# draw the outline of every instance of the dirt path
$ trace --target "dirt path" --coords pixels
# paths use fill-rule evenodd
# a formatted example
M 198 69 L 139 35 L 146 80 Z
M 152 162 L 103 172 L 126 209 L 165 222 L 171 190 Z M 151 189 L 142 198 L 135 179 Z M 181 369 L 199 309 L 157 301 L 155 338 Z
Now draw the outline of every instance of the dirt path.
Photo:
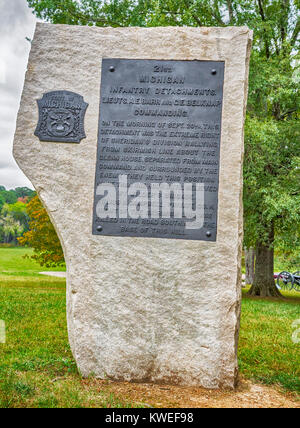
M 65 278 L 66 276 L 66 272 L 62 272 L 58 271 L 57 272 L 53 271 L 47 271 L 43 272 L 39 272 L 40 275 L 45 275 L 49 276 Z
M 267 408 L 271 407 L 276 408 L 282 407 L 295 408 L 300 408 L 300 403 L 292 393 L 284 393 L 275 387 L 271 387 L 243 380 L 235 392 L 230 391 L 208 390 L 200 388 L 171 386 L 167 385 L 135 384 L 124 382 L 116 382 L 96 380 L 94 385 L 102 391 L 112 392 L 118 397 L 123 400 L 127 400 L 136 404 L 144 405 L 148 407 L 190 408 L 208 408 L 219 407 L 248 408 Z

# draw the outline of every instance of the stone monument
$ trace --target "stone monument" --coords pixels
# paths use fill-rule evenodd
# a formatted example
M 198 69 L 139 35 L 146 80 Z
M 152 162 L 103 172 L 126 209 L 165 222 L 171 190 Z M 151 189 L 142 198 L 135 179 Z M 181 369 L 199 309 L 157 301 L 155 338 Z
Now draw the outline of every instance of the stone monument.
M 31 181 L 47 210 L 62 243 L 67 266 L 67 320 L 71 349 L 83 377 L 92 374 L 103 379 L 195 385 L 209 388 L 234 387 L 237 379 L 237 348 L 239 328 L 241 289 L 243 132 L 247 90 L 248 69 L 252 34 L 247 27 L 209 28 L 98 28 L 44 24 L 38 23 L 34 36 L 17 123 L 14 145 L 14 156 L 20 167 Z

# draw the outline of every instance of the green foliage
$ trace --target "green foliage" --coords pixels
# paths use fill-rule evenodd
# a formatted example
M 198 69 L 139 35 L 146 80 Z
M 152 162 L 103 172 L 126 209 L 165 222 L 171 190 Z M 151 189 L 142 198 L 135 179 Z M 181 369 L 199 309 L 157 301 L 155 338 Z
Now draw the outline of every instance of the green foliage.
M 35 193 L 36 192 L 26 187 L 17 187 L 16 189 L 6 190 L 4 186 L 0 186 L 0 213 L 2 209 L 2 208 L 5 203 L 9 204 L 13 204 L 17 202 L 19 198 L 23 198 L 23 199 L 27 197 L 29 199 L 33 197 Z
M 2 237 L 4 243 L 8 243 L 12 242 L 17 245 L 17 238 L 21 236 L 25 229 L 24 225 L 19 221 L 19 218 L 22 217 L 21 210 L 22 212 L 22 208 L 20 207 L 17 208 L 18 212 L 15 218 L 15 212 L 10 208 L 18 204 L 26 205 L 24 204 L 15 202 L 15 204 L 4 204 L 1 212 L 0 223 L 0 233 Z
M 294 43 L 299 30 L 299 25 L 296 12 L 299 7 L 299 1 L 264 0 L 150 0 L 48 0 L 27 0 L 29 5 L 38 17 L 56 24 L 96 25 L 101 26 L 162 26 L 166 25 L 175 26 L 210 26 L 247 25 L 256 31 L 257 46 L 268 51 L 275 48 L 279 49 L 287 40 L 286 29 L 290 35 L 290 40 Z M 268 34 L 272 34 L 274 46 L 269 46 Z
M 300 254 L 299 247 L 297 248 L 291 246 L 287 247 L 288 246 L 282 246 L 281 242 L 277 243 L 277 247 L 275 256 L 275 260 L 274 271 L 277 272 L 284 270 L 294 273 L 295 271 L 299 271 L 300 261 Z
M 14 189 L 14 193 L 15 192 L 17 198 L 24 198 L 28 197 L 28 199 L 30 199 L 35 195 L 35 191 L 32 190 L 26 187 L 18 187 Z
M 17 242 L 17 238 L 21 236 L 24 230 L 20 223 L 14 220 L 13 216 L 8 214 L 8 215 L 3 218 L 0 219 L 0 225 L 1 235 L 3 239 L 4 243 L 8 243 L 13 242 L 16 246 Z
M 244 170 L 244 193 L 245 233 L 246 246 L 255 245 L 257 240 L 265 241 L 267 230 L 266 225 L 273 222 L 275 226 L 277 243 L 296 248 L 300 245 L 300 193 L 299 189 L 300 177 L 300 160 L 299 145 L 297 141 L 296 128 L 293 136 L 289 137 L 292 132 L 292 127 L 297 128 L 295 124 L 287 124 L 271 119 L 263 121 L 249 115 L 246 120 L 245 135 L 246 140 Z
M 58 238 L 46 211 L 36 195 L 36 192 L 26 187 L 20 187 L 7 191 L 4 186 L 0 186 L 0 244 L 7 245 L 22 245 L 31 246 L 37 253 L 31 256 L 43 266 L 51 266 L 53 267 L 65 264 L 62 249 Z
M 29 229 L 29 217 L 26 211 L 26 204 L 28 201 L 35 193 L 34 191 L 26 187 L 21 187 L 7 191 L 4 186 L 0 186 L 0 243 L 17 245 L 18 243 L 17 238 Z
M 30 217 L 29 226 L 30 230 L 23 234 L 23 236 L 18 239 L 21 245 L 28 246 L 34 249 L 35 254 L 31 256 L 34 259 L 42 266 L 47 266 L 45 267 L 64 265 L 64 257 L 62 248 L 58 237 L 46 211 L 37 195 L 26 205 L 26 212 L 29 219 Z
M 288 246 L 299 247 L 300 204 L 300 144 L 299 121 L 299 75 L 298 58 L 296 54 L 296 43 L 294 39 L 297 29 L 291 1 L 289 17 L 285 28 L 280 29 L 284 16 L 275 8 L 276 2 L 267 8 L 265 12 L 265 25 L 260 40 L 256 35 L 255 46 L 261 47 L 264 43 L 264 49 L 255 48 L 252 54 L 250 70 L 249 87 L 248 112 L 245 129 L 244 195 L 245 229 L 245 239 L 247 245 L 255 245 L 258 239 L 264 243 L 267 233 L 267 225 L 274 224 L 276 234 L 277 246 L 279 242 Z M 281 30 L 282 35 L 278 37 Z
M 5 204 L 3 207 L 2 212 L 2 216 L 4 216 L 11 215 L 15 221 L 17 221 L 23 228 L 26 232 L 29 228 L 29 217 L 27 213 L 27 209 L 26 203 L 19 201 L 15 202 L 17 203 L 11 204 Z
M 3 190 L 1 191 L 0 192 L 0 197 L 2 197 L 4 199 L 5 203 L 12 204 L 16 202 L 17 202 L 17 196 L 14 190 Z
M 80 1 L 72 0 L 28 0 L 29 6 L 33 8 L 38 17 L 56 24 L 67 24 L 107 26 L 114 26 L 112 27 L 133 25 L 138 26 L 145 26 L 147 21 L 147 9 L 152 6 L 152 1 L 112 0 L 113 1 L 84 0 Z
M 1 193 L 0 191 L 0 212 L 1 212 L 3 207 L 6 202 L 5 198 L 4 197 Z

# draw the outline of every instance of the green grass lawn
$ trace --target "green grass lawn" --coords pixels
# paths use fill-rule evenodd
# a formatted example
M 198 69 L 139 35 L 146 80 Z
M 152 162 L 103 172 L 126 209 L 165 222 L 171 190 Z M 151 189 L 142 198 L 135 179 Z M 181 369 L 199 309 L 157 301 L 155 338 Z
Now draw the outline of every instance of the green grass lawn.
M 26 248 L 22 247 L 8 248 L 0 248 L 0 274 L 3 275 L 21 276 L 40 277 L 39 272 L 54 271 L 65 271 L 65 267 L 59 266 L 61 267 L 51 268 L 42 267 L 32 259 L 29 257 L 33 254 L 33 250 Z
M 65 279 L 39 275 L 39 271 L 47 271 L 33 261 L 22 257 L 25 254 L 30 254 L 30 250 L 22 248 L 0 248 L 0 320 L 5 320 L 7 339 L 5 344 L 0 344 L 0 407 L 139 407 L 134 403 L 124 401 L 101 389 L 95 383 L 82 380 L 78 372 L 68 344 L 65 309 Z M 299 370 L 300 362 L 299 354 L 300 344 L 293 343 L 292 338 L 293 331 L 292 322 L 300 317 L 300 293 L 290 292 L 283 301 L 266 300 L 243 297 L 239 353 L 239 364 L 242 377 L 269 384 L 277 384 L 288 391 L 300 392 Z
M 250 298 L 245 296 L 248 288 L 243 291 L 241 326 L 239 344 L 239 366 L 241 374 L 246 377 L 268 384 L 280 384 L 283 388 L 300 393 L 300 343 L 293 343 L 292 336 L 296 329 L 292 327 L 293 321 L 299 319 L 299 329 L 300 327 L 300 294 L 294 291 L 288 292 L 284 292 L 285 299 L 281 301 L 273 299 Z M 298 335 L 300 340 L 300 330 Z

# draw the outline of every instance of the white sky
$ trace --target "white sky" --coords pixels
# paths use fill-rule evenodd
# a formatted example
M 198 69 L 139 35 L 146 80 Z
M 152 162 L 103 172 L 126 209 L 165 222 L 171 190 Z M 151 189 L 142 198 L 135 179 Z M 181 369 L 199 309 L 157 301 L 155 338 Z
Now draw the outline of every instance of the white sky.
M 25 186 L 32 188 L 32 185 L 19 168 L 15 162 L 12 155 L 12 147 L 17 115 L 27 64 L 30 48 L 30 44 L 24 37 L 32 39 L 34 31 L 36 19 L 27 5 L 26 0 L 0 0 L 0 185 L 4 185 L 7 189 Z

